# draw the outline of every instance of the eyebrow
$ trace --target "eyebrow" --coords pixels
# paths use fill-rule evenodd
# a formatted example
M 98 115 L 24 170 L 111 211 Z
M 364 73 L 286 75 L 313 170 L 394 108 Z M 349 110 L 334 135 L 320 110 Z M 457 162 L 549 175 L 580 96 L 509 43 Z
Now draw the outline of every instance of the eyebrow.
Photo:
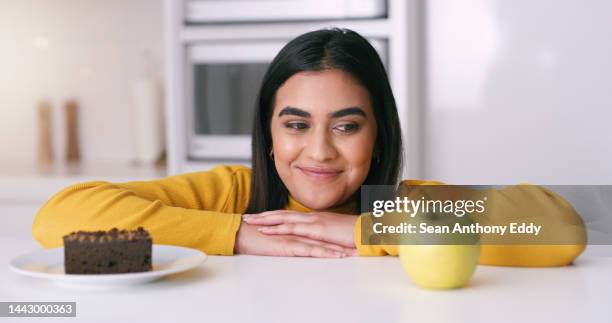
M 364 117 L 368 117 L 367 116 L 364 110 L 359 107 L 350 107 L 341 109 L 336 111 L 329 114 L 330 117 L 335 118 L 340 118 L 349 115 L 359 115 Z M 301 117 L 310 118 L 311 114 L 306 111 L 296 107 L 287 106 L 279 112 L 278 117 L 286 115 L 293 115 Z
M 280 117 L 284 115 L 293 115 L 307 118 L 312 117 L 310 113 L 304 110 L 294 107 L 288 106 L 284 108 L 279 112 L 278 117 Z
M 349 115 L 359 115 L 364 117 L 365 119 L 366 115 L 366 114 L 364 110 L 359 107 L 349 107 L 334 112 L 329 115 L 333 118 L 338 118 L 343 117 Z

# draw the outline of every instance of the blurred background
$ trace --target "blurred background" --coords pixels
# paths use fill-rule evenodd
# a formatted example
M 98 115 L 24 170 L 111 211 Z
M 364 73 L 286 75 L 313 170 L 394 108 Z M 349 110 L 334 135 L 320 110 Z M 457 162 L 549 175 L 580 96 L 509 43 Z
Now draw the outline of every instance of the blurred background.
M 0 165 L 0 202 L 3 212 L 28 214 L 23 223 L 6 223 L 18 230 L 28 230 L 35 210 L 53 193 L 71 183 L 88 180 L 124 181 L 153 178 L 190 171 L 204 170 L 221 163 L 249 164 L 249 132 L 254 99 L 267 64 L 284 43 L 305 31 L 332 26 L 352 28 L 367 37 L 379 52 L 389 72 L 402 121 L 407 154 L 404 178 L 422 178 L 460 184 L 510 184 L 524 182 L 539 184 L 612 184 L 612 61 L 612 45 L 608 35 L 612 27 L 612 2 L 605 0 L 311 0 L 53 0 L 1 0 L 0 5 L 0 146 L 3 150 Z

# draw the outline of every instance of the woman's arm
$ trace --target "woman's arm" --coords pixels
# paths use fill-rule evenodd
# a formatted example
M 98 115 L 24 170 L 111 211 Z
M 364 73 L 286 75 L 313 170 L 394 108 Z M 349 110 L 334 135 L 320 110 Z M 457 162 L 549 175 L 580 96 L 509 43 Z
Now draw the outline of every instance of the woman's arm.
M 342 257 L 355 254 L 354 249 L 296 236 L 268 236 L 258 231 L 256 226 L 241 223 L 241 215 L 248 204 L 250 172 L 245 167 L 218 167 L 210 171 L 180 175 L 153 181 L 120 183 L 96 182 L 81 183 L 68 187 L 51 198 L 39 211 L 33 224 L 33 236 L 44 247 L 59 247 L 63 245 L 62 236 L 70 232 L 80 230 L 107 230 L 113 227 L 132 229 L 141 225 L 151 233 L 154 243 L 183 246 L 199 249 L 209 254 L 228 255 L 235 253 L 276 256 Z
M 482 244 L 481 248 L 480 263 L 490 265 L 543 267 L 548 266 L 562 266 L 571 263 L 585 249 L 586 239 L 586 230 L 580 217 L 573 207 L 560 196 L 544 188 L 531 185 L 517 185 L 498 190 L 494 189 L 484 190 L 483 194 L 487 196 L 494 207 L 488 214 L 492 216 L 489 224 L 502 223 L 512 219 L 519 219 L 525 215 L 534 215 L 543 220 L 554 219 L 552 223 L 569 223 L 564 238 L 567 244 L 515 245 Z M 350 215 L 312 213 L 308 214 L 295 214 L 291 216 L 284 216 L 277 212 L 247 219 L 248 223 L 270 226 L 262 232 L 269 234 L 294 234 L 337 243 L 345 240 L 349 231 L 354 237 L 353 243 L 361 256 L 371 256 L 398 255 L 398 245 L 382 245 L 368 244 L 369 237 L 361 236 L 363 232 L 372 232 L 372 230 L 362 230 L 362 226 L 370 229 L 373 223 L 371 214 L 363 214 L 351 222 L 347 220 Z M 405 185 L 437 185 L 437 182 L 423 182 L 409 181 Z
M 153 181 L 121 183 L 95 182 L 76 184 L 65 189 L 54 196 L 39 210 L 32 227 L 34 238 L 46 248 L 62 246 L 62 236 L 72 231 L 83 230 L 105 230 L 115 227 L 131 229 L 142 226 L 149 230 L 155 243 L 185 246 L 199 249 L 211 254 L 229 255 L 233 253 L 235 237 L 241 222 L 240 208 L 245 208 L 249 192 L 243 192 L 245 185 L 240 185 L 249 174 L 239 167 L 218 167 L 208 172 L 193 173 L 175 176 Z
M 506 266 L 543 267 L 568 265 L 576 259 L 586 247 L 586 229 L 581 218 L 574 208 L 567 201 L 557 194 L 542 187 L 531 185 L 515 185 L 499 189 L 487 189 L 482 191 L 482 196 L 487 196 L 492 209 L 487 211 L 487 225 L 504 224 L 511 220 L 518 221 L 522 218 L 554 224 L 563 223 L 564 233 L 556 232 L 564 235 L 562 239 L 563 244 L 513 244 L 509 245 L 495 244 L 481 244 L 480 264 Z M 361 225 L 371 225 L 372 219 L 370 215 L 362 215 L 356 224 L 355 231 L 356 246 L 361 256 L 399 255 L 397 246 L 381 245 L 383 246 L 362 244 Z

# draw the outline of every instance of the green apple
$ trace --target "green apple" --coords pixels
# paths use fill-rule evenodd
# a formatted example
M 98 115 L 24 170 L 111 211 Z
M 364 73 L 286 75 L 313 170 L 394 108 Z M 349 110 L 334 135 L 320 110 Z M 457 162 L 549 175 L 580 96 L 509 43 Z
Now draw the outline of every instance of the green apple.
M 449 289 L 463 287 L 468 283 L 474 272 L 477 266 L 479 257 L 480 249 L 480 245 L 415 245 L 399 245 L 399 257 L 404 270 L 416 285 L 424 288 L 435 289 Z
M 446 228 L 449 232 L 436 233 L 422 232 L 420 230 L 413 234 L 407 234 L 400 239 L 399 252 L 399 257 L 404 270 L 415 284 L 423 288 L 436 289 L 450 289 L 463 287 L 469 282 L 478 264 L 480 252 L 479 235 L 470 233 L 453 233 L 454 224 L 467 225 L 474 223 L 469 216 L 457 217 L 451 214 L 420 213 L 417 217 L 408 221 L 420 228 L 424 225 L 437 228 Z

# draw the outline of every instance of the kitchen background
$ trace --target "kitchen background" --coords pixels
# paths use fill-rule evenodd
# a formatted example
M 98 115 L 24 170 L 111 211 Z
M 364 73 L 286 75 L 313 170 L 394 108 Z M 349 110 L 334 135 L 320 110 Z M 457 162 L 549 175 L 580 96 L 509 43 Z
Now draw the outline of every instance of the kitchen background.
M 218 163 L 249 163 L 243 147 L 248 147 L 248 138 L 239 135 L 244 126 L 226 125 L 228 108 L 248 111 L 249 88 L 238 80 L 256 80 L 275 51 L 293 33 L 329 25 L 352 27 L 370 37 L 385 59 L 397 97 L 407 142 L 408 162 L 404 177 L 432 179 L 453 183 L 504 184 L 527 182 L 542 184 L 612 184 L 612 61 L 612 45 L 608 35 L 612 27 L 612 2 L 605 0 L 372 0 L 286 0 L 198 0 L 181 2 L 177 0 L 1 0 L 0 5 L 0 207 L 0 223 L 8 232 L 27 234 L 35 211 L 52 193 L 71 183 L 96 179 L 118 181 L 154 178 L 176 173 L 204 169 Z M 78 104 L 78 137 L 80 161 L 69 166 L 64 162 L 67 146 L 64 106 L 71 99 Z M 51 104 L 50 137 L 53 162 L 42 168 L 40 161 L 39 107 L 43 101 Z M 234 5 L 248 2 L 248 11 Z M 165 163 L 156 159 L 165 150 Z M 201 93 L 217 93 L 219 97 L 209 97 Z M 300 10 L 281 9 L 289 4 Z M 216 86 L 206 79 L 220 80 Z

